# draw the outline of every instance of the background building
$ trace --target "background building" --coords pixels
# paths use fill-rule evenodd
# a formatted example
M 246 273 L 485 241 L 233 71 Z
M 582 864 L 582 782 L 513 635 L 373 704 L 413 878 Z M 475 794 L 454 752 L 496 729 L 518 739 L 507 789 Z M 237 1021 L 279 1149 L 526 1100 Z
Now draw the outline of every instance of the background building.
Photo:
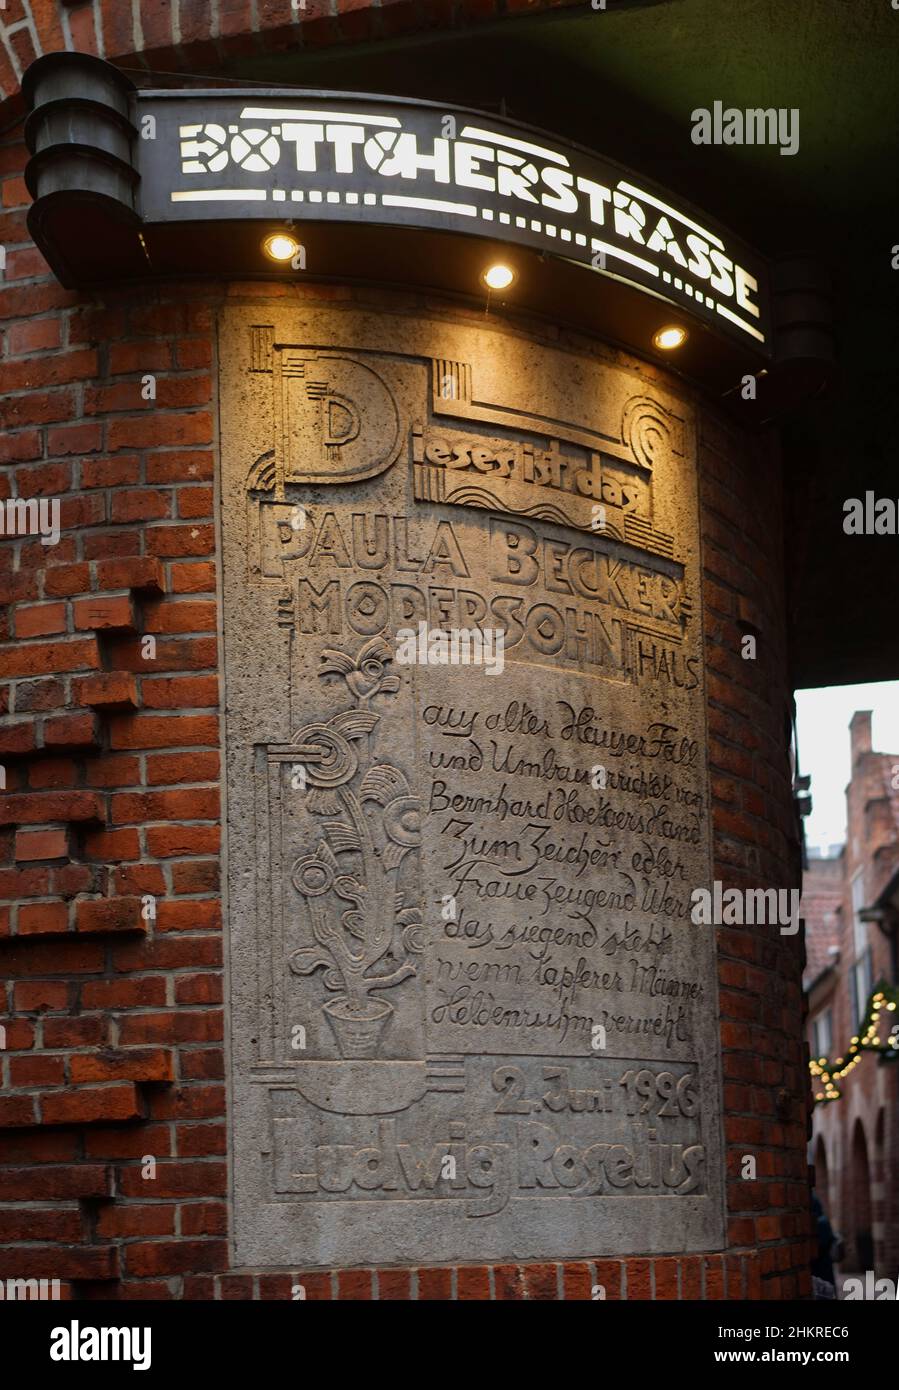
M 810 858 L 804 877 L 803 898 L 808 956 L 804 982 L 808 1003 L 808 1040 L 812 1058 L 844 1056 L 852 1037 L 857 1035 L 874 985 L 881 981 L 896 984 L 896 895 L 899 860 L 899 792 L 895 785 L 899 756 L 872 750 L 870 711 L 855 713 L 850 726 L 852 776 L 846 790 L 847 836 L 843 850 L 829 858 Z M 846 1248 L 843 1270 L 874 1270 L 886 1276 L 899 1259 L 899 1211 L 891 1178 L 899 1161 L 899 1073 L 895 1065 L 882 1065 L 870 1054 L 842 1082 L 842 1099 L 814 1107 L 812 1149 L 817 1189 L 833 1226 L 843 1236 Z

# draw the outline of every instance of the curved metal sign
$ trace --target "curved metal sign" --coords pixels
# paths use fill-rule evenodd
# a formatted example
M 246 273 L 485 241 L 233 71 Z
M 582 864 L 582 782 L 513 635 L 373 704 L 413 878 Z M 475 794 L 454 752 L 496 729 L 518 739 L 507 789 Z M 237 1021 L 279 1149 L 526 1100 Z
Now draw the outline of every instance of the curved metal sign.
M 758 355 L 772 353 L 767 265 L 760 257 L 689 205 L 608 160 L 539 132 L 479 113 L 399 98 L 290 90 L 136 91 L 117 69 L 81 54 L 38 59 L 24 86 L 33 108 L 27 131 L 33 154 L 27 181 L 36 200 L 33 227 L 38 244 L 50 243 L 51 263 L 69 260 L 42 214 L 51 200 L 73 195 L 104 201 L 145 230 L 191 224 L 287 220 L 458 233 L 516 245 L 593 270 L 673 304 Z
M 607 161 L 504 121 L 429 104 L 331 93 L 293 94 L 189 97 L 160 93 L 137 97 L 137 128 L 151 116 L 156 138 L 139 140 L 142 212 L 147 221 L 293 216 L 299 221 L 348 221 L 423 227 L 489 236 L 583 263 L 648 290 L 763 347 L 768 339 L 764 267 L 757 258 L 689 211 Z

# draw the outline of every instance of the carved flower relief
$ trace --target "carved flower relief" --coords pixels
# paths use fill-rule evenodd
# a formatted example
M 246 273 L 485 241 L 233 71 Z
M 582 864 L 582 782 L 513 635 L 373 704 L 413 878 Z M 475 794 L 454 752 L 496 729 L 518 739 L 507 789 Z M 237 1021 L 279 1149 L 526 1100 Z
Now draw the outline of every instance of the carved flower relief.
M 424 951 L 425 945 L 424 924 L 420 910 L 414 907 L 404 908 L 400 906 L 403 900 L 403 894 L 398 894 L 398 908 L 395 918 L 395 922 L 401 929 L 403 946 L 410 954 L 420 954 Z
M 387 762 L 368 767 L 358 746 L 371 734 L 381 717 L 362 707 L 377 694 L 397 691 L 400 682 L 385 671 L 392 652 L 383 637 L 365 642 L 355 660 L 339 651 L 327 651 L 321 673 L 342 675 L 357 701 L 356 706 L 327 720 L 308 723 L 294 736 L 293 747 L 307 769 L 307 810 L 325 818 L 314 852 L 301 855 L 293 864 L 290 878 L 298 894 L 306 900 L 315 944 L 299 948 L 289 955 L 290 971 L 307 976 L 323 967 L 325 987 L 343 996 L 323 1007 L 344 1056 L 374 1056 L 380 1034 L 393 1012 L 392 1004 L 372 998 L 374 992 L 390 989 L 417 973 L 408 956 L 424 950 L 422 911 L 406 903 L 397 881 L 404 856 L 421 844 L 421 808 L 403 772 Z M 355 867 L 348 871 L 339 855 L 353 854 Z M 349 785 L 362 776 L 356 791 Z M 341 908 L 334 899 L 342 899 L 348 906 Z
M 419 798 L 412 795 L 407 779 L 400 770 L 389 764 L 378 764 L 368 770 L 360 786 L 359 797 L 361 803 L 375 802 L 383 808 L 382 823 L 389 842 L 384 852 L 383 861 L 386 869 L 396 868 L 409 850 L 421 846 L 421 806 Z
M 358 759 L 355 751 L 339 726 L 335 724 L 314 723 L 305 726 L 296 734 L 297 754 L 306 766 L 307 781 L 314 787 L 334 787 L 350 781 L 358 769 Z
M 353 709 L 339 713 L 326 722 L 313 722 L 302 727 L 293 738 L 297 761 L 304 766 L 309 789 L 308 808 L 312 814 L 335 814 L 341 810 L 341 802 L 334 789 L 350 782 L 359 770 L 359 756 L 353 744 L 369 734 L 379 721 L 379 716 L 366 710 Z
M 292 973 L 299 975 L 309 975 L 319 968 L 324 967 L 323 981 L 328 990 L 335 992 L 343 990 L 343 980 L 329 955 L 325 954 L 322 948 L 317 945 L 295 949 L 288 958 L 288 966 Z
M 411 795 L 395 798 L 385 806 L 383 816 L 384 829 L 391 842 L 385 850 L 384 862 L 387 868 L 391 868 L 400 862 L 406 850 L 421 845 L 421 811 L 419 799 Z
M 292 869 L 291 879 L 298 892 L 306 898 L 321 897 L 333 889 L 345 900 L 354 902 L 356 906 L 341 913 L 341 923 L 350 936 L 364 944 L 366 927 L 364 914 L 367 889 L 352 875 L 335 875 L 330 861 L 330 851 L 323 841 L 315 854 L 297 860 Z M 372 968 L 370 979 L 391 973 L 407 954 L 422 954 L 425 945 L 423 917 L 419 908 L 413 906 L 405 907 L 405 894 L 398 892 L 395 896 L 393 942 L 384 960 Z M 296 949 L 289 957 L 289 968 L 297 975 L 309 975 L 317 968 L 326 967 L 323 981 L 329 990 L 336 991 L 342 988 L 344 982 L 330 955 L 317 945 Z
M 313 899 L 324 897 L 334 889 L 343 898 L 361 905 L 364 889 L 351 875 L 340 875 L 338 861 L 324 838 L 318 844 L 315 853 L 298 858 L 292 866 L 291 880 L 298 893 L 304 898 Z M 334 991 L 342 989 L 344 981 L 331 956 L 321 944 L 295 949 L 289 957 L 289 967 L 294 974 L 308 975 L 318 968 L 325 967 L 324 982 L 328 989 Z M 360 921 L 347 922 L 352 915 L 348 910 L 342 917 L 343 925 L 358 939 L 362 934 Z
M 354 660 L 345 653 L 335 649 L 325 649 L 322 653 L 323 664 L 319 671 L 319 675 L 338 674 L 343 676 L 349 689 L 356 699 L 360 708 L 367 706 L 369 701 L 377 694 L 396 693 L 400 688 L 399 678 L 386 672 L 387 663 L 392 659 L 392 649 L 384 637 L 377 636 L 364 644 Z
M 322 896 L 330 891 L 334 883 L 335 876 L 332 866 L 324 856 L 318 853 L 298 859 L 294 864 L 291 873 L 291 880 L 301 896 L 308 898 Z M 320 849 L 327 846 L 321 845 Z

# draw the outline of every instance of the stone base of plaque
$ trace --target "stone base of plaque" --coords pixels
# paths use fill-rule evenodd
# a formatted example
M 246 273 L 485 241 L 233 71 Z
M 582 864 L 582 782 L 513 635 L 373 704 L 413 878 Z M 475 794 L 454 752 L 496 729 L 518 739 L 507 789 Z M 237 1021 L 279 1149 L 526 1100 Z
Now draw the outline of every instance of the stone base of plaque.
M 404 1109 L 422 1098 L 427 1088 L 427 1072 L 425 1063 L 359 1059 L 340 1062 L 310 1061 L 298 1071 L 295 1089 L 317 1109 L 336 1114 L 370 1116 L 391 1114 Z

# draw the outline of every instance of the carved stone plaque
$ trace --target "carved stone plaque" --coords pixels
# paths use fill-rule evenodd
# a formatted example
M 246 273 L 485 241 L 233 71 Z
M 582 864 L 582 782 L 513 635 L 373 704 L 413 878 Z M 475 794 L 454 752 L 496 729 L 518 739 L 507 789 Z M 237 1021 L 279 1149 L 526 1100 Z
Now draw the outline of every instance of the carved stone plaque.
M 561 1258 L 722 1248 L 724 1231 L 716 984 L 712 929 L 690 924 L 690 891 L 711 881 L 697 487 L 692 409 L 651 380 L 600 355 L 564 351 L 493 324 L 353 309 L 349 306 L 228 308 L 220 336 L 232 1156 L 237 1264 L 303 1268 Z

